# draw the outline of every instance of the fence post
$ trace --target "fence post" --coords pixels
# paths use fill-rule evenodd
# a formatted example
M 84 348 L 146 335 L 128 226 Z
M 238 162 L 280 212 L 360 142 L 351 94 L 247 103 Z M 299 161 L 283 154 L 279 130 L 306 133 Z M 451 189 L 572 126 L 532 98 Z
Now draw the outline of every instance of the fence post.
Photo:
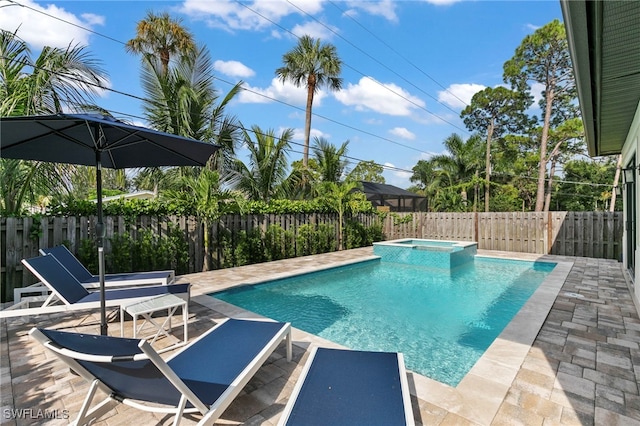
M 547 213 L 546 224 L 546 236 L 545 251 L 546 255 L 551 253 L 552 243 L 552 214 L 550 211 Z
M 478 241 L 479 233 L 478 226 L 479 228 L 479 214 L 478 212 L 474 212 L 474 221 L 473 228 L 474 226 L 473 233 L 474 240 L 477 244 Z

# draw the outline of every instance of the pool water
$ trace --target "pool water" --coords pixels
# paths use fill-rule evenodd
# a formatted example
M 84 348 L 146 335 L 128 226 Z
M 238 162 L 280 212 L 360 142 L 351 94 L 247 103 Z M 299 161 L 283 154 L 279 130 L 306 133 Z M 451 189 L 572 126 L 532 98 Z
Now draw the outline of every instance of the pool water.
M 477 257 L 474 261 L 446 273 L 422 266 L 374 260 L 250 286 L 244 286 L 212 294 L 216 298 L 276 320 L 292 322 L 293 326 L 353 349 L 403 352 L 408 369 L 452 386 L 456 386 L 554 267 L 554 263 L 518 261 Z

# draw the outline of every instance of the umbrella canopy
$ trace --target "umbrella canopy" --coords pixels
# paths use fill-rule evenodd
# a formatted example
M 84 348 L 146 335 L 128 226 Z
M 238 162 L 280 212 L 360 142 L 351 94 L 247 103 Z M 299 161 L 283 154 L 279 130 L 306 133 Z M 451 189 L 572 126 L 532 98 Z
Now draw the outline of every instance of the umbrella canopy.
M 96 154 L 101 153 L 101 166 L 115 169 L 164 166 L 202 166 L 219 147 L 215 145 L 127 124 L 106 116 L 94 115 L 57 114 L 44 116 L 0 117 L 0 157 L 7 158 L 84 165 L 96 165 Z
M 118 169 L 142 167 L 175 166 L 203 166 L 219 147 L 215 145 L 124 123 L 107 116 L 95 114 L 57 114 L 55 115 L 11 117 L 0 117 L 0 157 L 6 158 L 81 165 L 95 165 L 97 174 L 98 216 L 97 233 L 101 300 L 101 334 L 107 334 L 107 330 L 104 295 L 104 256 L 103 247 L 104 227 L 102 221 L 102 186 L 101 171 L 102 167 Z

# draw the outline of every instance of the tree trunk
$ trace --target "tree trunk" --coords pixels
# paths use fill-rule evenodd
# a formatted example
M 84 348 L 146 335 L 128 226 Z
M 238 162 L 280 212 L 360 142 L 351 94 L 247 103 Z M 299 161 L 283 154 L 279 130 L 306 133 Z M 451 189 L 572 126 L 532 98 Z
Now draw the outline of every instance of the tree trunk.
M 536 200 L 535 211 L 538 212 L 542 211 L 544 207 L 545 197 L 545 184 L 547 160 L 547 146 L 551 115 L 554 97 L 554 90 L 553 85 L 551 82 L 548 87 L 546 98 L 546 102 L 544 120 L 541 137 L 540 148 L 540 158 L 538 180 Z
M 209 240 L 210 242 L 209 235 L 209 221 L 205 220 L 203 223 L 204 230 L 203 235 L 203 244 L 204 250 L 203 267 L 202 272 L 209 271 L 211 269 L 210 260 L 209 245 L 210 247 Z
M 487 133 L 486 153 L 485 166 L 485 195 L 484 193 L 485 201 L 485 213 L 490 211 L 489 205 L 490 193 L 490 185 L 491 163 L 491 145 L 492 137 L 494 130 L 494 119 L 492 118 L 489 125 Z
M 312 106 L 315 92 L 316 82 L 315 75 L 311 74 L 308 78 L 308 82 L 307 87 L 308 91 L 307 96 L 306 112 L 305 123 L 305 141 L 303 151 L 303 165 L 306 169 L 308 165 L 310 138 L 311 122 L 312 116 Z
M 555 170 L 560 149 L 562 142 L 559 142 L 554 148 L 552 152 L 549 157 L 549 161 L 551 161 L 551 165 L 549 173 L 549 177 L 546 189 L 544 209 L 543 209 L 546 214 L 550 209 L 551 196 L 553 179 L 555 174 Z
M 473 212 L 476 213 L 477 211 L 479 196 L 479 172 L 477 169 L 474 175 L 475 179 L 474 180 L 474 197 L 473 208 Z
M 621 153 L 618 157 L 615 175 L 614 178 L 613 186 L 612 191 L 611 202 L 609 208 L 610 213 L 615 211 L 616 195 L 617 197 L 616 191 L 618 186 L 619 180 L 622 161 L 622 157 Z

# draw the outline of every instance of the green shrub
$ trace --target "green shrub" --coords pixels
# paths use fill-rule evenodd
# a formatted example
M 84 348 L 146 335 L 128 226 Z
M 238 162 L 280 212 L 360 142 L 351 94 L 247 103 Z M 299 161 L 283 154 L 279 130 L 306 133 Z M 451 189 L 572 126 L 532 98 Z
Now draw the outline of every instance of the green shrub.
M 178 275 L 189 273 L 189 261 L 188 244 L 182 231 L 174 226 L 169 226 L 166 236 L 159 236 L 149 229 L 139 229 L 134 239 L 129 233 L 117 234 L 110 238 L 111 250 L 106 259 L 106 269 L 108 273 L 125 272 L 131 272 L 174 269 Z
M 236 246 L 234 251 L 235 255 L 235 261 L 234 266 L 239 266 L 263 262 L 267 260 L 264 249 L 261 232 L 259 228 L 255 228 L 248 231 L 242 231 L 238 232 Z
M 84 239 L 80 241 L 77 253 L 78 260 L 93 274 L 98 274 L 99 270 L 98 269 L 97 242 L 92 239 Z
M 265 253 L 267 260 L 277 260 L 295 257 L 295 242 L 294 233 L 291 231 L 286 231 L 278 224 L 274 224 L 269 226 L 268 226 L 264 236 L 264 243 Z

